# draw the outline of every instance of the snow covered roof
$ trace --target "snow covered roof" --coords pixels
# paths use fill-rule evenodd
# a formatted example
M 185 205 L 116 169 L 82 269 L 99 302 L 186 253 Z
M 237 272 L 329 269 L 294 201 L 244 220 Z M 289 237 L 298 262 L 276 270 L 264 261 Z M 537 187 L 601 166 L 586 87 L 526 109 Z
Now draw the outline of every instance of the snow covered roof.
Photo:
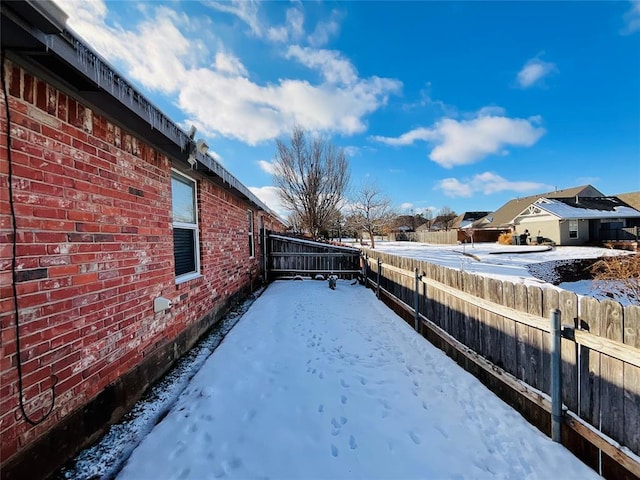
M 502 228 L 511 225 L 513 221 L 520 213 L 534 202 L 540 198 L 573 198 L 577 197 L 582 198 L 590 196 L 603 196 L 602 192 L 590 185 L 583 185 L 581 186 L 568 188 L 529 196 L 510 200 L 492 214 L 492 219 L 483 227 L 487 228 Z
M 589 219 L 612 218 L 640 218 L 640 211 L 634 209 L 615 197 L 600 197 L 596 198 L 580 198 L 577 202 L 573 199 L 560 199 L 540 198 L 533 203 L 541 209 L 561 219 Z

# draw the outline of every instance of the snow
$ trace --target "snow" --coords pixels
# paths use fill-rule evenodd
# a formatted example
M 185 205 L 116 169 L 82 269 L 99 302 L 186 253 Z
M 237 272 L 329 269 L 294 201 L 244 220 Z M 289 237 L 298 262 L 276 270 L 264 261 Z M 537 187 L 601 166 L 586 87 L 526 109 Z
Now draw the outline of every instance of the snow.
M 570 259 L 597 258 L 605 256 L 628 254 L 629 252 L 596 247 L 573 246 L 559 246 L 549 250 L 541 251 L 535 246 L 502 245 L 495 243 L 481 243 L 457 245 L 438 245 L 413 242 L 377 242 L 375 251 L 383 252 L 399 256 L 418 259 L 431 263 L 465 271 L 471 273 L 512 282 L 554 288 L 552 284 L 539 279 L 533 276 L 528 269 L 529 265 L 549 262 L 549 269 L 552 262 Z M 544 271 L 544 265 L 536 266 L 538 272 Z
M 629 218 L 636 218 L 640 217 L 640 212 L 628 206 L 618 206 L 611 210 L 602 210 L 573 207 L 557 200 L 543 198 L 535 202 L 536 206 L 562 219 L 597 219 L 608 218 L 612 219 Z
M 106 479 L 115 477 L 133 450 L 152 429 L 157 422 L 170 410 L 195 374 L 259 294 L 260 290 L 249 297 L 242 303 L 235 306 L 189 352 L 180 359 L 167 375 L 166 375 L 145 394 L 124 417 L 120 422 L 112 426 L 99 442 L 81 452 L 70 462 L 58 471 L 52 478 L 59 479 L 89 479 L 99 478 Z
M 598 478 L 595 472 L 571 455 L 564 447 L 551 441 L 446 356 L 422 338 L 364 287 L 339 279 L 336 290 L 330 290 L 325 281 L 274 281 L 247 311 L 189 383 L 169 413 L 142 441 L 119 474 L 118 479 L 293 478 L 544 478 Z

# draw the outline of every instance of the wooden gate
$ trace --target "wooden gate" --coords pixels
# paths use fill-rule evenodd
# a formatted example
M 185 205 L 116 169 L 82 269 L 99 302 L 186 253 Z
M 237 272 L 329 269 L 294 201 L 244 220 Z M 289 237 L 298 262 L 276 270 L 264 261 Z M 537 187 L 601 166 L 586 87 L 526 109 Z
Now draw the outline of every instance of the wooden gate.
M 360 251 L 356 248 L 334 245 L 303 239 L 273 234 L 266 234 L 266 240 L 265 244 L 267 251 L 265 256 L 266 262 L 266 274 L 268 280 L 294 275 L 309 276 L 334 274 L 342 278 L 352 278 L 361 272 Z

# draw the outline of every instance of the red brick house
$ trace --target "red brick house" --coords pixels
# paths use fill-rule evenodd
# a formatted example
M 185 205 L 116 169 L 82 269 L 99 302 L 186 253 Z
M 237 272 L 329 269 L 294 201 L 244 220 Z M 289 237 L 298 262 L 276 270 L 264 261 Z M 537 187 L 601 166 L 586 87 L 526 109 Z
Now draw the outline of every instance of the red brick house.
M 44 477 L 123 415 L 149 385 L 160 377 L 261 275 L 260 228 L 282 231 L 282 222 L 262 202 L 212 158 L 196 150 L 194 141 L 81 41 L 64 29 L 65 15 L 50 2 L 2 2 L 2 102 L 0 120 L 0 348 L 0 468 L 2 479 Z

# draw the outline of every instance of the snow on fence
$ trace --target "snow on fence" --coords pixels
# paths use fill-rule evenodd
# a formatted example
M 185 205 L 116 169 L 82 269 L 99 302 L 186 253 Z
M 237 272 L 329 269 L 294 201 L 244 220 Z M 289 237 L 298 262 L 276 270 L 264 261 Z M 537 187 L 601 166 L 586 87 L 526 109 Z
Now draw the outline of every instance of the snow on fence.
M 416 260 L 365 249 L 367 281 L 375 287 L 379 297 L 386 300 L 428 339 L 444 350 L 465 368 L 473 373 L 538 427 L 549 434 L 551 424 L 550 323 L 549 316 L 553 309 L 560 309 L 562 323 L 569 326 L 567 338 L 562 338 L 562 389 L 565 412 L 562 434 L 563 444 L 605 477 L 627 477 L 628 473 L 640 477 L 640 307 L 622 305 L 615 301 L 579 298 L 572 292 L 547 289 L 488 278 Z
M 267 238 L 267 253 L 265 257 L 267 259 L 266 272 L 269 279 L 276 277 L 290 275 L 298 275 L 334 274 L 341 277 L 350 278 L 361 272 L 360 257 L 360 250 L 356 248 L 340 246 L 280 235 L 269 234 Z

